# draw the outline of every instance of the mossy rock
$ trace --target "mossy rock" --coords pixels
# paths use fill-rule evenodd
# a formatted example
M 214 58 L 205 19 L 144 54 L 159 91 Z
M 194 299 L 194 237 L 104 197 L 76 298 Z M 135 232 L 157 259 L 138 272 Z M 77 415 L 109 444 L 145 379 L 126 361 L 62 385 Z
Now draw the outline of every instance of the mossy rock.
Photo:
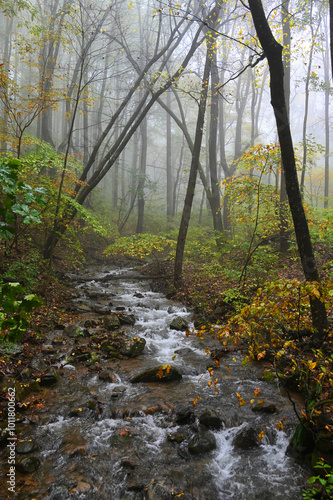
M 29 384 L 16 384 L 16 400 L 20 402 L 24 400 L 32 391 L 32 390 Z
M 117 329 L 120 327 L 120 322 L 119 318 L 116 314 L 112 314 L 109 316 L 107 316 L 103 318 L 103 324 L 106 329 L 110 331 Z
M 177 317 L 173 319 L 170 325 L 170 328 L 179 331 L 184 331 L 188 328 L 189 324 L 188 323 L 184 318 L 180 317 Z
M 146 343 L 146 340 L 142 338 L 138 337 L 134 337 L 134 338 L 127 339 L 122 341 L 119 351 L 120 354 L 128 357 L 131 358 L 139 356 L 143 351 L 145 347 Z
M 276 374 L 274 371 L 268 370 L 264 370 L 264 371 L 261 376 L 261 380 L 270 383 L 274 383 L 276 379 Z
M 311 454 L 314 450 L 315 444 L 314 436 L 310 429 L 299 423 L 291 439 L 287 449 L 287 454 L 301 461 L 307 461 L 311 460 Z

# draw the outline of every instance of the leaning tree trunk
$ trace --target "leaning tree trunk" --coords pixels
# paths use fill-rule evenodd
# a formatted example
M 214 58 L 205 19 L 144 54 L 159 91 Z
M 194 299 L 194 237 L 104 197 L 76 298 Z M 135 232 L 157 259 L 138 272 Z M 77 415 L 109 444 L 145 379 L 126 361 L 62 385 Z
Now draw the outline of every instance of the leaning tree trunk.
M 282 47 L 275 39 L 267 21 L 261 0 L 249 0 L 249 5 L 258 37 L 268 61 L 270 74 L 271 103 L 274 111 L 279 139 L 287 193 L 295 230 L 296 237 L 303 270 L 306 280 L 320 282 L 319 275 L 314 254 L 307 221 L 303 205 L 297 174 L 295 158 L 284 91 L 284 73 L 282 55 Z M 327 327 L 327 315 L 324 302 L 319 298 L 310 296 L 310 302 L 312 317 L 312 323 L 317 335 L 322 336 Z

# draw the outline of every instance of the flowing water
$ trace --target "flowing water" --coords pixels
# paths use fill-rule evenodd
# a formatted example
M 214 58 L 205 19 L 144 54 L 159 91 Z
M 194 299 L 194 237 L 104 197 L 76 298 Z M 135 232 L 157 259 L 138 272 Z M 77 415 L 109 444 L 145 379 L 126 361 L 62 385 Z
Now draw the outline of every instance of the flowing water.
M 263 382 L 260 377 L 264 367 L 260 365 L 242 365 L 243 354 L 236 351 L 223 357 L 219 368 L 214 368 L 214 377 L 219 378 L 215 389 L 207 385 L 210 377 L 207 368 L 214 364 L 196 336 L 186 337 L 185 333 L 170 329 L 169 325 L 175 317 L 182 317 L 191 323 L 191 314 L 180 304 L 172 302 L 159 293 L 152 292 L 148 281 L 125 279 L 132 270 L 112 270 L 114 274 L 122 273 L 123 279 L 101 282 L 96 279 L 111 271 L 104 269 L 91 276 L 91 282 L 77 283 L 78 301 L 103 305 L 112 300 L 112 310 L 121 309 L 136 316 L 136 325 L 126 327 L 126 334 L 147 339 L 144 352 L 137 358 L 102 362 L 114 375 L 111 382 L 100 381 L 98 374 L 81 365 L 66 364 L 65 360 L 72 347 L 68 347 L 59 368 L 60 381 L 49 389 L 44 408 L 40 407 L 36 415 L 28 415 L 21 438 L 33 440 L 37 446 L 35 453 L 42 461 L 38 470 L 28 475 L 19 474 L 18 481 L 25 482 L 16 498 L 57 499 L 65 500 L 71 498 L 125 500 L 153 499 L 158 500 L 173 498 L 205 500 L 231 499 L 300 500 L 306 479 L 306 471 L 286 455 L 286 448 L 297 421 L 292 406 L 276 383 Z M 198 418 L 207 409 L 214 411 L 224 421 L 221 429 L 213 431 L 216 441 L 216 449 L 203 454 L 191 455 L 187 448 L 188 442 L 200 429 Z M 171 364 L 179 369 L 183 375 L 182 380 L 168 383 L 132 384 L 129 380 L 133 375 L 145 369 L 160 364 Z M 236 436 L 251 425 L 258 434 L 264 430 L 264 436 L 259 445 L 249 449 L 238 448 L 234 443 Z M 255 388 L 260 388 L 260 397 L 266 402 L 273 402 L 278 411 L 269 415 L 250 410 Z M 177 423 L 177 416 L 187 412 L 195 412 L 196 420 Z M 86 294 L 93 289 L 96 293 L 94 301 Z M 247 402 L 240 407 L 237 392 Z M 207 340 L 211 348 L 218 347 L 212 340 Z M 283 430 L 278 430 L 279 421 L 283 423 Z M 193 408 L 193 401 L 198 397 L 198 403 Z

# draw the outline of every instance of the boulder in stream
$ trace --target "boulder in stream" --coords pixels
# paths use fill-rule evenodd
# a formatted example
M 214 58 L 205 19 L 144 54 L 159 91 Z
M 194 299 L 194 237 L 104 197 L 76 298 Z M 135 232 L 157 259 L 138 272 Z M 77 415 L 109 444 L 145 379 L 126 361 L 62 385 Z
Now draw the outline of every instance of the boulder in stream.
M 52 385 L 58 382 L 59 376 L 57 372 L 53 369 L 51 369 L 43 375 L 41 376 L 40 381 L 40 385 L 43 386 L 47 386 Z
M 120 354 L 131 358 L 138 356 L 142 353 L 144 349 L 146 344 L 146 340 L 143 338 L 137 337 L 133 337 L 135 338 L 129 338 L 122 341 L 119 351 Z
M 246 425 L 241 427 L 241 428 L 235 437 L 233 441 L 233 445 L 241 449 L 245 450 L 249 450 L 255 448 L 259 446 L 259 442 L 258 433 L 250 424 L 246 424 Z
M 177 368 L 170 365 L 161 365 L 146 370 L 132 377 L 130 380 L 131 383 L 138 383 L 145 382 L 143 383 L 164 382 L 171 382 L 180 380 L 182 377 L 182 375 Z
M 201 425 L 205 426 L 206 428 L 217 429 L 217 430 L 221 428 L 223 424 L 223 422 L 221 418 L 216 414 L 214 410 L 210 409 L 205 409 L 199 416 L 199 420 Z
M 216 449 L 216 439 L 214 435 L 211 431 L 206 431 L 204 432 L 200 432 L 191 438 L 188 444 L 188 451 L 193 455 L 199 455 Z
M 179 317 L 174 318 L 171 323 L 170 326 L 170 328 L 178 331 L 185 331 L 189 326 L 187 321 L 183 318 L 178 316 Z
M 133 326 L 135 323 L 135 315 L 122 312 L 118 315 L 119 320 L 121 325 L 129 325 Z
M 113 330 L 118 329 L 120 326 L 120 322 L 119 318 L 117 314 L 112 314 L 103 318 L 103 323 L 105 328 L 110 331 Z

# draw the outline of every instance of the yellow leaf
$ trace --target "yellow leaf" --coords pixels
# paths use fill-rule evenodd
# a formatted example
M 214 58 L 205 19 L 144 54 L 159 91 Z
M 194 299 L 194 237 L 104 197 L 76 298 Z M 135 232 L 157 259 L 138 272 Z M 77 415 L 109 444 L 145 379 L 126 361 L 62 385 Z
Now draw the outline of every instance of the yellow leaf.
M 246 404 L 246 402 L 241 396 L 239 393 L 236 393 L 237 396 L 239 400 L 239 406 L 241 406 L 245 404 Z
M 260 444 L 262 440 L 265 435 L 265 432 L 263 431 L 258 435 L 259 441 Z

